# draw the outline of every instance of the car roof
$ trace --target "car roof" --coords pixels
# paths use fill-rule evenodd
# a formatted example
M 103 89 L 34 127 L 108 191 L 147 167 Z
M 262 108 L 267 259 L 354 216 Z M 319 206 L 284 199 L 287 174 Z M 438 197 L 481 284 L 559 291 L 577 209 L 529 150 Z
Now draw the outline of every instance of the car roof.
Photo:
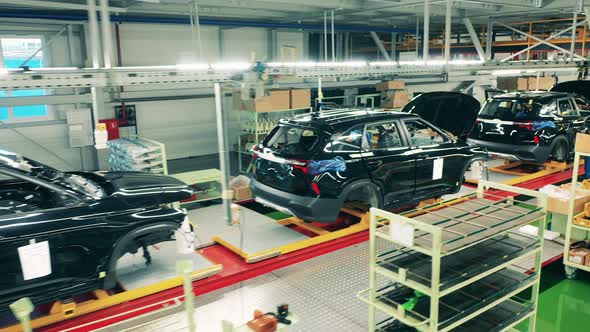
M 281 120 L 281 123 L 307 127 L 311 127 L 330 132 L 345 130 L 356 124 L 363 124 L 369 122 L 406 118 L 418 118 L 418 115 L 401 112 L 372 109 L 350 109 L 341 109 L 323 110 L 319 112 L 308 113 Z
M 541 91 L 537 92 L 516 92 L 508 93 L 497 95 L 492 98 L 497 99 L 512 99 L 533 100 L 542 103 L 547 103 L 557 98 L 563 97 L 567 97 L 571 96 L 571 93 L 550 91 Z

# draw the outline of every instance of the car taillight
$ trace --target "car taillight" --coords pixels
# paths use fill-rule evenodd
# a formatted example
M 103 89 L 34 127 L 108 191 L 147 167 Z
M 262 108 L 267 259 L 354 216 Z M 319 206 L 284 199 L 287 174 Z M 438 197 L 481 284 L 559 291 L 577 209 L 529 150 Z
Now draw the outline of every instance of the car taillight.
M 256 160 L 259 156 L 258 155 L 259 149 L 258 145 L 254 145 L 251 149 L 252 155 L 252 161 Z
M 316 195 L 320 195 L 320 190 L 318 184 L 316 182 L 312 182 L 311 186 L 312 188 L 312 189 Z
M 305 174 L 308 174 L 308 170 L 307 166 L 308 160 L 304 160 L 292 159 L 294 160 L 289 160 L 289 162 L 294 169 L 298 169 L 299 170 Z
M 520 128 L 528 130 L 532 130 L 532 122 L 528 122 L 524 123 L 519 123 L 517 124 L 518 128 Z
M 538 136 L 536 134 L 533 138 L 536 144 L 540 144 L 540 140 Z

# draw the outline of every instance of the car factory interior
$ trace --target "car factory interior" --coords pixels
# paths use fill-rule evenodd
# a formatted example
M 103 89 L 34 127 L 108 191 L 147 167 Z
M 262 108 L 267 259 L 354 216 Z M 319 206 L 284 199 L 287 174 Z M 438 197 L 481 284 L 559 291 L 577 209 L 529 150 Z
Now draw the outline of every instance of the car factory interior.
M 171 0 L 0 0 L 0 332 L 60 331 L 139 332 L 263 332 L 286 331 L 333 332 L 379 331 L 538 332 L 589 332 L 590 328 L 590 2 L 582 0 Z

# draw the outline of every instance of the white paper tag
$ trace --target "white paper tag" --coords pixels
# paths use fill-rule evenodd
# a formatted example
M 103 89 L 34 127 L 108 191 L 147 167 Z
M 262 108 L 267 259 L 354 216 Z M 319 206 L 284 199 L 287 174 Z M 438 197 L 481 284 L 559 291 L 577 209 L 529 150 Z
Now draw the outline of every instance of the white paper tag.
M 400 221 L 390 221 L 390 235 L 393 241 L 395 241 L 405 246 L 410 247 L 414 246 L 414 227 L 404 222 Z
M 48 242 L 47 240 L 42 242 L 36 243 L 24 246 L 18 248 L 18 252 L 24 280 L 28 280 L 46 276 L 52 273 L 50 252 Z
M 444 158 L 438 158 L 433 160 L 433 172 L 432 179 L 435 180 L 441 179 L 443 175 Z

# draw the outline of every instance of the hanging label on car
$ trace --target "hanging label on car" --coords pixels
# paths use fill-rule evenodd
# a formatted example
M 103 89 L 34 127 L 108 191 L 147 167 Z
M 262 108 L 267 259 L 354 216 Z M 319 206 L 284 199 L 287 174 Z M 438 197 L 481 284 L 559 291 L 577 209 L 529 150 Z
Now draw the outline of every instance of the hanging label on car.
M 443 175 L 444 158 L 435 158 L 433 162 L 433 174 L 432 179 L 435 180 L 441 179 Z
M 48 241 L 42 241 L 44 242 L 34 243 L 29 245 L 18 247 L 18 253 L 24 280 L 29 280 L 46 276 L 52 273 L 50 252 L 49 248 Z
M 390 235 L 392 240 L 401 244 L 408 247 L 412 247 L 414 244 L 414 227 L 407 223 L 401 221 L 395 220 L 391 220 L 389 225 L 390 229 Z

